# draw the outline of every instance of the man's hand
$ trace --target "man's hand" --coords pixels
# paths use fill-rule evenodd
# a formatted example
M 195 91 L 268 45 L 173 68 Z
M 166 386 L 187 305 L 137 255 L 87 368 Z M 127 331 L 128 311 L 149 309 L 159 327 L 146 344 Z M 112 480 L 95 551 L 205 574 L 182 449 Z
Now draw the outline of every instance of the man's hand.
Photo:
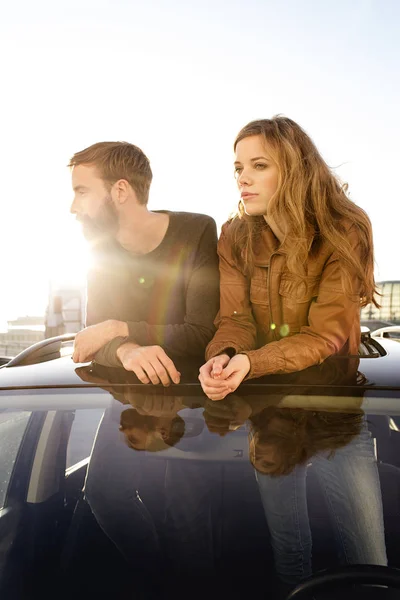
M 237 389 L 249 371 L 250 369 L 250 362 L 246 354 L 238 354 L 230 359 L 228 355 L 223 354 L 209 360 L 207 363 L 200 368 L 199 380 L 206 395 L 212 400 L 221 400 L 229 394 Z
M 119 347 L 117 351 L 117 356 L 126 370 L 133 371 L 141 382 L 145 384 L 157 384 L 161 383 L 165 386 L 169 386 L 171 381 L 177 384 L 180 382 L 180 374 L 177 370 L 173 362 L 160 346 L 140 346 L 131 342 L 127 342 Z
M 76 334 L 74 345 L 74 350 L 72 358 L 75 363 L 82 363 L 91 361 L 99 350 L 107 343 L 116 337 L 122 336 L 125 337 L 129 334 L 127 323 L 115 320 L 108 320 L 97 324 L 87 327 Z

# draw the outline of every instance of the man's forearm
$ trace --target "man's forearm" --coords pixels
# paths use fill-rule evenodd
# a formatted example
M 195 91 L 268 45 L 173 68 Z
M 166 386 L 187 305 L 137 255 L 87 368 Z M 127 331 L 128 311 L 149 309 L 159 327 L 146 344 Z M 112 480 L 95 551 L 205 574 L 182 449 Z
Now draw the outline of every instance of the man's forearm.
M 95 361 L 104 366 L 112 366 L 117 367 L 122 365 L 117 354 L 117 350 L 121 345 L 125 345 L 127 342 L 125 341 L 129 334 L 127 323 L 116 320 L 109 320 L 107 324 L 106 340 L 102 347 L 95 353 Z
M 108 327 L 108 335 L 109 341 L 117 337 L 128 337 L 129 333 L 128 324 L 125 322 L 114 320 L 107 321 Z

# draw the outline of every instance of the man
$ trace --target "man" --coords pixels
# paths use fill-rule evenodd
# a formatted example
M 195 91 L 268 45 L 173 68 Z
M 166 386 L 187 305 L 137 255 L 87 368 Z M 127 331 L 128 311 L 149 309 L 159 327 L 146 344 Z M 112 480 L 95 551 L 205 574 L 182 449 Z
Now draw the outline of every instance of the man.
M 73 358 L 76 363 L 93 360 L 101 365 L 122 367 L 134 373 L 141 382 L 167 385 L 180 382 L 180 374 L 174 363 L 202 362 L 206 346 L 214 334 L 213 322 L 218 310 L 219 286 L 216 225 L 212 218 L 204 215 L 163 211 L 149 211 L 147 205 L 152 174 L 148 159 L 138 147 L 124 142 L 101 142 L 75 154 L 70 161 L 74 197 L 71 210 L 82 224 L 85 235 L 91 243 L 93 260 L 88 276 L 86 328 L 76 335 Z M 105 411 L 95 439 L 85 486 L 85 496 L 99 524 L 125 557 L 143 573 L 150 568 L 150 558 L 158 553 L 158 534 L 144 505 L 135 492 L 140 474 L 133 450 L 124 443 L 124 431 L 119 430 L 122 408 L 114 404 Z M 139 552 L 130 535 L 132 529 L 144 538 Z
M 76 363 L 92 360 L 106 366 L 121 366 L 134 372 L 141 382 L 168 385 L 171 381 L 178 384 L 181 376 L 172 360 L 176 357 L 202 357 L 214 331 L 213 321 L 218 310 L 218 262 L 216 250 L 217 235 L 215 223 L 212 218 L 204 215 L 163 211 L 149 211 L 147 205 L 152 175 L 150 164 L 146 156 L 137 146 L 124 142 L 101 142 L 75 154 L 70 161 L 74 199 L 70 210 L 82 222 L 85 235 L 91 242 L 95 262 L 88 275 L 86 328 L 76 335 L 73 359 Z

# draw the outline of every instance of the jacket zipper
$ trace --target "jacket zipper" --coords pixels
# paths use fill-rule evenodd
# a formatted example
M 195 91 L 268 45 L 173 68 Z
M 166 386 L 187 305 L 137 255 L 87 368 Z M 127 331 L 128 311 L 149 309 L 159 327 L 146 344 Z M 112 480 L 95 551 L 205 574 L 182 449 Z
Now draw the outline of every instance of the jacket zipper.
M 273 323 L 272 305 L 271 286 L 272 268 L 271 270 L 273 256 L 274 256 L 280 253 L 278 252 L 273 252 L 270 256 L 269 264 L 268 283 L 269 308 L 270 322 L 270 328 L 271 330 L 271 325 L 275 325 L 275 326 L 272 330 L 273 332 L 273 336 L 275 340 L 278 340 L 276 326 L 276 324 Z

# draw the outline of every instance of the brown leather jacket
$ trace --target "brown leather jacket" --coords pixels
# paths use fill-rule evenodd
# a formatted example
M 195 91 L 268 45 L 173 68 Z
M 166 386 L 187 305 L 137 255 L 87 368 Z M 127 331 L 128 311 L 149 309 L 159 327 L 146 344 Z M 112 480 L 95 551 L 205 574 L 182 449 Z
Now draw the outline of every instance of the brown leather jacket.
M 218 329 L 206 350 L 207 360 L 229 349 L 234 353 L 245 353 L 249 358 L 251 365 L 247 378 L 255 378 L 266 374 L 295 372 L 320 363 L 332 354 L 357 355 L 360 341 L 360 300 L 355 281 L 351 297 L 343 291 L 341 271 L 337 254 L 328 243 L 322 242 L 315 256 L 309 256 L 306 281 L 300 282 L 287 270 L 284 243 L 281 247 L 269 226 L 263 230 L 256 257 L 254 273 L 251 277 L 246 276 L 233 258 L 228 232 L 229 222 L 223 226 L 218 245 L 218 252 L 220 260 L 220 309 L 215 322 Z M 359 240 L 355 225 L 348 227 L 348 234 L 353 250 L 357 253 Z

